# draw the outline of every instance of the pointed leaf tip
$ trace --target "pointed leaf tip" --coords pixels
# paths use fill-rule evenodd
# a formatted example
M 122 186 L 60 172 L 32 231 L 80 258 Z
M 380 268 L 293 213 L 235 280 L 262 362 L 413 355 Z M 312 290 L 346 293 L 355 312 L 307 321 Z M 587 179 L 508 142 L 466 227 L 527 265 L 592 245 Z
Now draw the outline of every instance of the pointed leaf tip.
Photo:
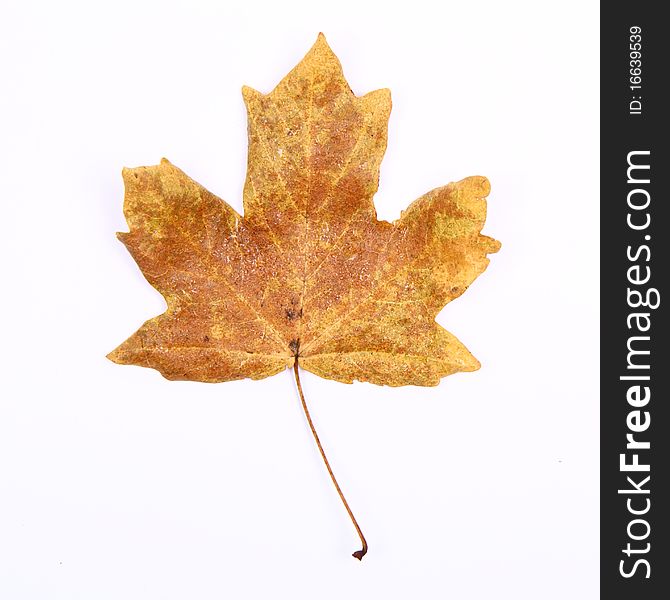
M 248 106 L 250 102 L 256 100 L 262 96 L 262 93 L 246 85 L 244 85 L 241 90 L 244 102 Z
M 319 57 L 329 60 L 335 60 L 339 66 L 340 64 L 339 60 L 328 43 L 324 34 L 320 32 L 316 40 L 303 60 L 307 59 L 312 56 Z
M 106 356 L 107 359 L 117 364 L 122 364 L 119 357 L 118 346 L 116 349 L 108 353 Z

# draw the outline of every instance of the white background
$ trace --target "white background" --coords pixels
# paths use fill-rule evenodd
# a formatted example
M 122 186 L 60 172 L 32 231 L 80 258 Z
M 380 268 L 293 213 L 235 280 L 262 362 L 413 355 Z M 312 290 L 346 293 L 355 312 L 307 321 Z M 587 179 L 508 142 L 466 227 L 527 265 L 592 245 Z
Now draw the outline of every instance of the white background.
M 596 2 L 296 2 L 3 2 L 0 11 L 0 196 L 2 200 L 2 396 L 0 407 L 0 599 L 377 599 L 592 599 L 598 595 L 598 346 L 598 8 Z M 306 393 L 331 462 L 369 540 L 370 551 L 361 564 L 349 555 L 359 543 L 324 469 L 305 422 L 289 371 L 261 382 L 243 381 L 215 385 L 165 381 L 156 371 L 114 365 L 104 357 L 146 319 L 163 311 L 163 298 L 149 286 L 113 232 L 123 229 L 121 167 L 156 164 L 163 155 L 240 211 L 246 160 L 246 121 L 240 90 L 243 83 L 267 93 L 302 57 L 323 30 L 356 94 L 389 86 L 394 102 L 377 206 L 380 218 L 395 219 L 406 205 L 427 190 L 470 175 L 485 174 L 492 183 L 486 232 L 504 243 L 487 271 L 437 318 L 481 359 L 481 371 L 448 377 L 436 388 L 386 388 L 360 383 L 349 386 L 304 375 Z

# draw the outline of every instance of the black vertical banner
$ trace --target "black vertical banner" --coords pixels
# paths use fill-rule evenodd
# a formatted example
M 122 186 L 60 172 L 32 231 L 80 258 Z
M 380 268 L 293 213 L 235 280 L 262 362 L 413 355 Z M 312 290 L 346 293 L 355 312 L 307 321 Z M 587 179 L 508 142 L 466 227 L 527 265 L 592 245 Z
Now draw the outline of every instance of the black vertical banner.
M 639 1 L 627 3 L 601 3 L 601 453 L 601 598 L 606 599 L 656 600 L 670 597 L 670 535 L 668 531 L 670 456 L 670 425 L 668 421 L 668 374 L 670 370 L 670 342 L 663 314 L 670 299 L 666 284 L 670 267 L 670 217 L 666 216 L 670 199 L 669 118 L 670 100 L 668 93 L 670 78 L 667 25 L 661 11 L 665 4 Z

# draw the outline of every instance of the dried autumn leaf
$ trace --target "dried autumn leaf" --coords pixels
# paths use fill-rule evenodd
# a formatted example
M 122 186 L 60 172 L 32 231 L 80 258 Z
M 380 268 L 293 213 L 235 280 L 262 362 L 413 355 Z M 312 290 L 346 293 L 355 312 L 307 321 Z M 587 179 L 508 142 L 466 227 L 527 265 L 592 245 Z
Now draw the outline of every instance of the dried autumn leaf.
M 301 367 L 325 378 L 351 383 L 354 379 L 387 385 L 436 385 L 440 378 L 455 372 L 476 370 L 480 364 L 458 340 L 434 321 L 445 304 L 462 294 L 488 264 L 487 254 L 498 251 L 500 243 L 479 233 L 485 221 L 488 180 L 473 176 L 434 190 L 417 199 L 394 224 L 377 220 L 372 198 L 378 187 L 379 168 L 387 143 L 387 123 L 391 107 L 390 91 L 381 89 L 356 98 L 345 80 L 338 60 L 321 35 L 304 59 L 267 96 L 245 86 L 243 93 L 249 116 L 249 151 L 243 217 L 166 160 L 157 166 L 123 169 L 126 190 L 124 211 L 131 232 L 118 234 L 150 283 L 167 299 L 167 312 L 150 320 L 108 356 L 115 362 L 157 368 L 167 379 L 218 382 L 243 378 L 262 379 L 293 365 L 297 353 Z
M 156 368 L 168 379 L 218 382 L 244 378 L 261 379 L 293 367 L 299 384 L 297 365 L 322 377 L 348 383 L 355 379 L 385 385 L 436 385 L 442 377 L 460 371 L 475 371 L 480 365 L 463 344 L 434 321 L 437 314 L 449 301 L 460 296 L 488 264 L 487 254 L 498 251 L 500 243 L 479 233 L 484 224 L 489 183 L 485 177 L 470 177 L 429 192 L 411 204 L 395 223 L 377 220 L 373 200 L 378 184 L 380 164 L 387 145 L 387 124 L 391 108 L 390 92 L 384 88 L 356 98 L 344 78 L 340 64 L 321 34 L 311 51 L 268 95 L 243 87 L 249 120 L 248 172 L 244 189 L 244 217 L 163 158 L 161 165 L 123 170 L 126 191 L 124 211 L 131 232 L 118 234 L 151 284 L 167 299 L 167 311 L 150 320 L 108 356 L 113 362 Z M 365 548 L 354 555 L 360 559 L 368 547 L 338 486 Z M 337 488 L 335 480 L 310 419 L 310 425 Z

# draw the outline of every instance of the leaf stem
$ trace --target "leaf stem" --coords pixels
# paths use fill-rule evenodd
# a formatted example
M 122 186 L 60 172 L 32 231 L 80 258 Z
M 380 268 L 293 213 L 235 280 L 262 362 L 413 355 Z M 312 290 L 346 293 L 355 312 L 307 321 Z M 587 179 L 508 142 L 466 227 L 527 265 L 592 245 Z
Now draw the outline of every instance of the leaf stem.
M 335 477 L 318 436 L 310 415 L 305 399 L 300 380 L 298 362 L 298 357 L 296 356 L 294 362 L 294 374 L 299 394 L 304 412 L 314 438 L 331 479 L 347 512 L 357 532 L 362 544 L 362 549 L 356 551 L 351 555 L 361 561 L 368 550 L 368 546 L 364 536 L 348 503 Z

